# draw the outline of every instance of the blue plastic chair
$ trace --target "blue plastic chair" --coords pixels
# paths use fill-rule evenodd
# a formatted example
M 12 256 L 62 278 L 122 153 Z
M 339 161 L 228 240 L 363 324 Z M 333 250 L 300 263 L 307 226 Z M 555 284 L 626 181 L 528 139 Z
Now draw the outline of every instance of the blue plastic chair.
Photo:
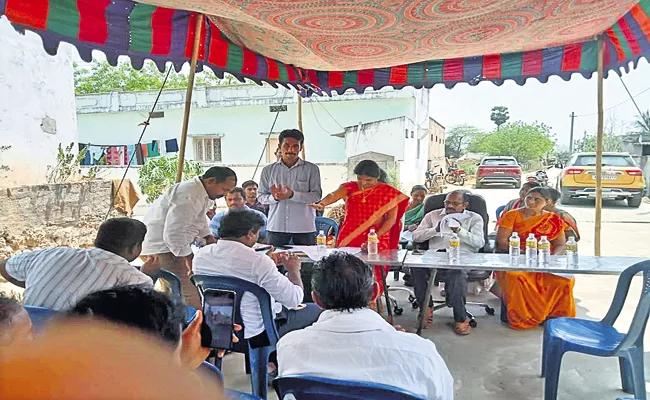
M 35 330 L 39 330 L 43 328 L 47 323 L 50 320 L 57 314 L 57 311 L 47 308 L 43 307 L 31 306 L 26 306 L 24 307 L 28 314 Z
M 501 214 L 505 208 L 506 206 L 507 205 L 502 205 L 496 209 L 496 220 L 497 222 L 500 218 Z
M 330 218 L 324 217 L 316 217 L 315 221 L 316 227 L 316 234 L 322 230 L 328 236 L 331 229 L 333 231 L 332 236 L 333 234 L 335 241 L 338 237 L 339 227 L 337 222 Z
M 151 277 L 154 283 L 154 284 L 160 279 L 164 280 L 169 286 L 171 291 L 171 295 L 177 302 L 183 303 L 182 287 L 180 279 L 177 275 L 169 271 L 164 269 L 160 269 L 157 274 Z M 196 308 L 189 306 L 185 306 L 185 323 L 189 324 L 193 318 L 196 312 Z
M 268 390 L 267 369 L 270 354 L 276 350 L 276 345 L 279 338 L 274 319 L 274 313 L 272 309 L 270 295 L 261 287 L 251 282 L 231 276 L 216 274 L 214 275 L 193 275 L 190 279 L 195 286 L 201 291 L 206 289 L 229 290 L 235 292 L 235 310 L 234 319 L 235 323 L 243 325 L 240 308 L 242 296 L 247 292 L 256 297 L 259 303 L 266 333 L 269 342 L 268 346 L 256 348 L 251 348 L 247 341 L 245 341 L 248 353 L 248 362 L 250 366 L 252 391 L 253 395 L 266 399 Z
M 554 400 L 557 396 L 559 376 L 562 356 L 566 352 L 571 351 L 603 357 L 618 357 L 621 372 L 622 388 L 627 393 L 633 393 L 636 399 L 646 400 L 643 351 L 643 338 L 650 311 L 650 260 L 638 263 L 626 269 L 620 276 L 612 303 L 605 317 L 600 321 L 594 321 L 571 318 L 557 318 L 546 322 L 544 334 L 542 360 L 542 377 L 545 377 L 545 400 Z M 643 272 L 643 290 L 631 324 L 627 334 L 618 332 L 613 326 L 621 311 L 627 296 L 632 278 L 639 272 Z
M 418 400 L 422 400 L 426 397 L 395 387 L 381 384 L 367 382 L 349 381 L 303 375 L 288 376 L 280 377 L 273 381 L 273 385 L 280 400 L 284 399 L 284 396 L 291 394 L 298 400 Z
M 206 371 L 206 375 L 212 374 L 217 381 L 218 379 L 219 385 L 223 387 L 223 376 L 220 370 L 215 366 L 209 363 L 204 361 L 198 370 Z M 232 390 L 224 390 L 225 395 L 227 400 L 263 400 L 256 396 L 250 394 Z

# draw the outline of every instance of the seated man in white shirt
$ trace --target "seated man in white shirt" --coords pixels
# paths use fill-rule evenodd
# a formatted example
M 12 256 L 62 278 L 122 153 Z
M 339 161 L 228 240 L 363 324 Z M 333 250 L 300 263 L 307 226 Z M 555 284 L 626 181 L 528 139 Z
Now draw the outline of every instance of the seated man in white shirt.
M 313 325 L 302 330 L 289 333 L 279 341 L 277 348 L 279 376 L 301 374 L 336 379 L 379 383 L 396 387 L 436 400 L 452 400 L 454 395 L 453 379 L 434 343 L 417 335 L 398 331 L 375 312 L 367 307 L 379 296 L 380 288 L 374 277 L 373 270 L 357 257 L 343 252 L 336 252 L 316 263 L 312 277 L 312 297 L 317 304 L 325 310 Z
M 222 274 L 236 277 L 255 283 L 267 291 L 271 297 L 273 308 L 276 314 L 276 324 L 280 336 L 297 329 L 302 329 L 317 320 L 321 312 L 320 308 L 311 302 L 296 310 L 304 298 L 303 285 L 300 273 L 301 263 L 297 256 L 284 253 L 274 255 L 279 263 L 283 263 L 288 275 L 282 275 L 277 268 L 276 261 L 263 252 L 257 252 L 252 247 L 258 240 L 260 230 L 264 225 L 264 220 L 252 210 L 230 210 L 221 220 L 219 241 L 215 244 L 203 247 L 195 255 L 193 261 L 193 273 L 198 274 Z M 253 347 L 261 347 L 269 343 L 265 332 L 259 304 L 253 295 L 247 293 L 242 297 L 241 312 L 244 328 L 244 336 Z
M 413 242 L 420 242 L 429 241 L 429 250 L 446 250 L 449 244 L 449 239 L 452 233 L 456 233 L 460 241 L 461 251 L 477 253 L 485 245 L 484 224 L 483 218 L 478 214 L 468 210 L 470 194 L 466 191 L 459 190 L 450 192 L 446 197 L 444 208 L 432 211 L 427 214 L 413 234 Z M 467 335 L 471 333 L 471 328 L 467 320 L 465 307 L 467 292 L 467 270 L 446 270 L 445 290 L 447 303 L 452 305 L 455 323 L 455 332 L 460 335 Z M 431 270 L 419 268 L 412 268 L 411 270 L 415 293 L 420 309 L 424 309 L 426 290 Z M 432 319 L 432 309 L 428 308 L 425 317 L 425 326 L 430 326 Z
M 147 228 L 141 221 L 128 218 L 115 218 L 107 220 L 100 225 L 93 248 L 72 248 L 64 247 L 26 252 L 0 262 L 0 274 L 11 283 L 24 288 L 23 301 L 25 305 L 45 307 L 56 310 L 68 309 L 75 305 L 79 299 L 92 292 L 124 285 L 142 285 L 153 287 L 152 279 L 129 264 L 139 256 Z

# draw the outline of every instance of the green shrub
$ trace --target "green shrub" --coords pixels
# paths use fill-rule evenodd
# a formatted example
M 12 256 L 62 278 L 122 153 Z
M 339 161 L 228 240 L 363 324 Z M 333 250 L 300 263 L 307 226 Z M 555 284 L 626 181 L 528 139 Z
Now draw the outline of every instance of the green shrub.
M 475 162 L 469 162 L 467 163 L 459 163 L 458 165 L 459 169 L 463 169 L 467 175 L 475 175 L 477 171 L 478 168 Z
M 178 166 L 178 156 L 172 157 L 158 157 L 149 159 L 141 168 L 138 183 L 142 191 L 147 197 L 147 202 L 151 203 L 159 197 L 164 191 L 175 183 Z M 203 173 L 203 167 L 201 163 L 185 160 L 183 168 L 183 175 L 182 180 L 189 180 Z

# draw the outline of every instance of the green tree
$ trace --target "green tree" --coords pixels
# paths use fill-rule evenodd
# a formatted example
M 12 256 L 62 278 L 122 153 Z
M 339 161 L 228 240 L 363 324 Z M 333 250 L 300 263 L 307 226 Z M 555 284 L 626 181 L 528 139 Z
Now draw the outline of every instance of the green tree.
M 550 136 L 550 128 L 543 124 L 538 123 L 528 124 L 520 121 L 503 125 L 501 129 L 489 134 L 480 136 L 469 146 L 469 150 L 484 153 L 495 156 L 514 156 L 519 162 L 526 162 L 539 160 L 553 149 L 554 143 Z
M 620 136 L 610 135 L 603 135 L 603 152 L 618 152 L 622 151 L 622 139 Z M 596 135 L 588 135 L 581 139 L 576 141 L 575 150 L 578 152 L 596 152 Z
M 491 114 L 490 118 L 497 126 L 498 131 L 502 125 L 506 123 L 510 119 L 508 108 L 504 106 L 496 106 L 491 109 Z
M 82 66 L 74 63 L 75 94 L 80 95 L 103 93 L 115 91 L 132 91 L 159 90 L 164 80 L 165 74 L 160 72 L 152 61 L 146 61 L 142 69 L 138 71 L 132 68 L 128 61 L 120 61 L 117 66 L 113 67 L 106 61 L 94 61 L 88 66 Z M 195 84 L 199 86 L 214 86 L 240 84 L 238 80 L 231 75 L 226 74 L 223 79 L 219 79 L 211 71 L 207 70 L 196 74 Z M 185 74 L 171 71 L 165 89 L 177 89 L 186 88 L 188 78 Z
M 459 158 L 464 154 L 468 146 L 479 137 L 483 134 L 479 129 L 471 125 L 465 124 L 450 127 L 450 130 L 446 133 L 445 148 L 446 157 L 455 158 Z
M 178 166 L 178 156 L 172 157 L 158 157 L 149 159 L 141 168 L 138 183 L 144 195 L 147 195 L 147 202 L 151 203 L 155 200 L 169 187 L 175 183 Z M 203 173 L 203 168 L 201 163 L 185 160 L 183 168 L 183 180 L 189 180 Z

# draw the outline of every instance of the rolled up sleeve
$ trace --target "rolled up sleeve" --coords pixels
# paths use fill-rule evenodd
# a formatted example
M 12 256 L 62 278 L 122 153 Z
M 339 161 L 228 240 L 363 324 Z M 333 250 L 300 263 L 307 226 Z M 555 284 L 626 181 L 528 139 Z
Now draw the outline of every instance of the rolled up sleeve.
M 304 297 L 304 290 L 299 286 L 294 284 L 285 276 L 280 273 L 272 259 L 267 257 L 258 262 L 258 268 L 253 269 L 259 271 L 259 278 L 260 286 L 266 290 L 275 300 L 287 308 L 294 308 L 301 304 Z

